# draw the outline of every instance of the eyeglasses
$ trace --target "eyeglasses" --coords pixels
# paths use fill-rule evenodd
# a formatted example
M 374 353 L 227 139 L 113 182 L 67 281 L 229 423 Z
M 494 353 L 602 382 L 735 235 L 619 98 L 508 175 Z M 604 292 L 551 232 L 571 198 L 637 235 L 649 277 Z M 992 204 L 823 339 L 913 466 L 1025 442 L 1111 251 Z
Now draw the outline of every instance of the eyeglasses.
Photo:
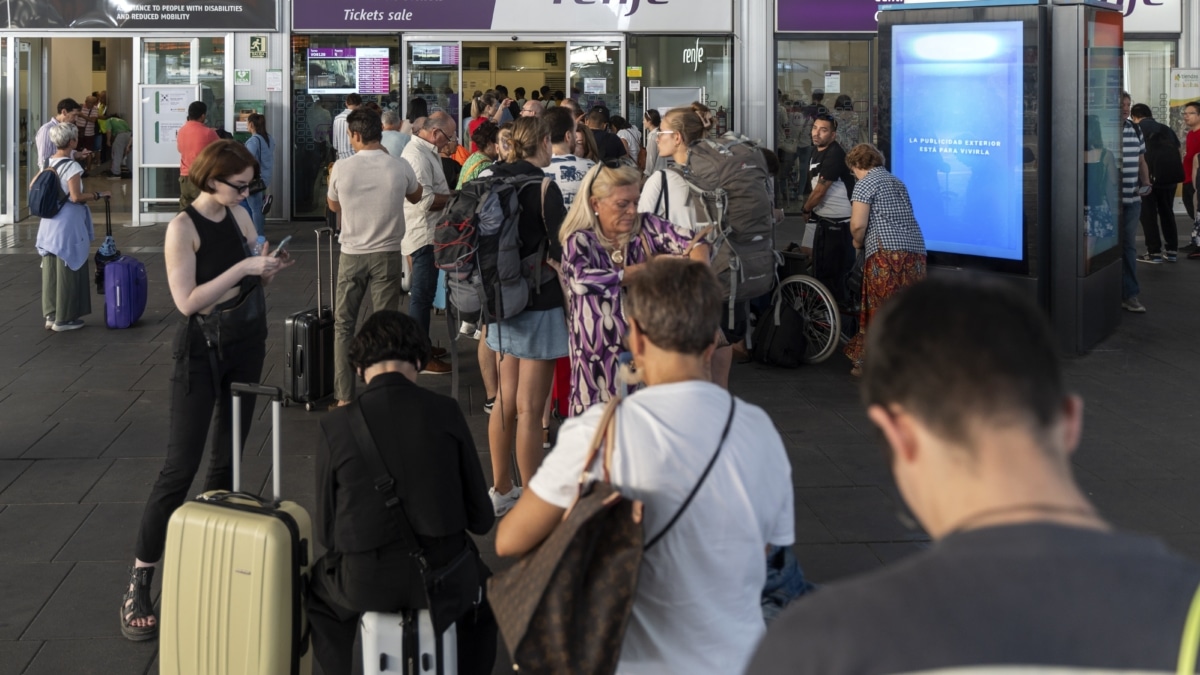
M 668 130 L 660 129 L 658 132 L 659 137 L 669 135 L 679 135 L 679 132 L 674 130 Z
M 218 178 L 217 181 L 224 184 L 233 189 L 239 194 L 249 194 L 250 184 L 237 185 L 229 182 L 223 179 Z

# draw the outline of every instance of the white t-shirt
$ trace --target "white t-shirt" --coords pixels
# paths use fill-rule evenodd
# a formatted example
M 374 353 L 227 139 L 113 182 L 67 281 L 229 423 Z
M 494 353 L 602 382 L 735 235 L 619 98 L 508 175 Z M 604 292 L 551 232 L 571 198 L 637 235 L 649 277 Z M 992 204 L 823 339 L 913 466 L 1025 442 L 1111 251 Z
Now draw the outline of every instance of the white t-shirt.
M 653 214 L 670 221 L 680 230 L 694 235 L 708 225 L 707 214 L 701 209 L 698 213 L 692 191 L 686 180 L 675 171 L 665 169 L 651 175 L 643 185 L 638 208 L 639 212 Z M 661 199 L 663 174 L 667 180 L 667 199 Z
M 625 144 L 630 157 L 636 162 L 641 149 L 641 142 L 639 132 L 631 128 L 618 131 L 617 135 Z
M 342 227 L 340 238 L 341 253 L 360 255 L 378 252 L 393 252 L 401 250 L 401 243 L 406 233 L 405 209 L 405 195 L 416 190 L 419 183 L 408 161 L 394 157 L 380 149 L 361 151 L 335 163 L 331 172 L 327 197 L 341 205 Z
M 544 168 L 545 175 L 551 177 L 559 187 L 563 195 L 564 206 L 569 210 L 574 198 L 578 191 L 585 175 L 596 163 L 591 160 L 577 157 L 571 153 L 567 155 L 554 155 L 551 160 L 551 164 Z
M 441 211 L 430 211 L 430 207 L 437 195 L 451 192 L 446 180 L 438 150 L 435 145 L 414 134 L 400 155 L 410 165 L 423 189 L 422 198 L 415 204 L 405 201 L 403 206 L 407 229 L 403 241 L 402 252 L 406 255 L 411 255 L 421 248 L 433 243 L 434 230 L 441 215 Z
M 632 617 L 624 638 L 618 672 L 623 675 L 682 673 L 693 675 L 741 673 L 766 629 L 759 604 L 765 579 L 765 545 L 790 545 L 794 541 L 791 469 L 782 441 L 768 415 L 758 407 L 738 399 L 735 418 L 721 452 L 705 482 L 677 523 L 643 558 Z M 730 410 L 730 394 L 709 382 L 690 381 L 649 387 L 626 398 L 618 410 L 612 480 L 624 496 L 645 503 L 643 526 L 647 542 L 659 533 L 683 503 L 716 450 Z M 528 485 L 541 500 L 568 509 L 577 497 L 579 476 L 604 406 L 595 406 L 562 426 L 555 446 Z M 592 475 L 600 475 L 598 460 Z

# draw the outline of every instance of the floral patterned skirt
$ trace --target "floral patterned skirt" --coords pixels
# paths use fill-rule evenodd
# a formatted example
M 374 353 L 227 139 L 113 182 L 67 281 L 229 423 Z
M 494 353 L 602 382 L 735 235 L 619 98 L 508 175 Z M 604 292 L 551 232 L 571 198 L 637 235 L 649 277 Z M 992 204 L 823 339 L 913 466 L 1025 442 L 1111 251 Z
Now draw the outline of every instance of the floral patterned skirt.
M 926 255 L 911 252 L 881 249 L 865 260 L 863 276 L 863 300 L 860 312 L 858 332 L 846 346 L 844 352 L 855 366 L 861 366 L 865 352 L 866 331 L 870 322 L 876 313 L 887 299 L 902 289 L 923 280 L 926 275 Z

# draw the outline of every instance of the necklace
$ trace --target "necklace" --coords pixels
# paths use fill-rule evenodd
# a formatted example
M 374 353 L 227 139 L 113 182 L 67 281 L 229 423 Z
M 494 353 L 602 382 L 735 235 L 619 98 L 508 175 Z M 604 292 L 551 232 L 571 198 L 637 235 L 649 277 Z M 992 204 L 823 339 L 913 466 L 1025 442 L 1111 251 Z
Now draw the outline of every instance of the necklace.
M 981 521 L 1000 515 L 1017 512 L 1028 511 L 1046 514 L 1056 514 L 1098 518 L 1097 512 L 1090 506 L 1071 506 L 1040 502 L 1026 503 L 992 508 L 982 510 L 968 516 L 962 520 L 954 527 L 949 529 L 943 537 L 970 529 Z

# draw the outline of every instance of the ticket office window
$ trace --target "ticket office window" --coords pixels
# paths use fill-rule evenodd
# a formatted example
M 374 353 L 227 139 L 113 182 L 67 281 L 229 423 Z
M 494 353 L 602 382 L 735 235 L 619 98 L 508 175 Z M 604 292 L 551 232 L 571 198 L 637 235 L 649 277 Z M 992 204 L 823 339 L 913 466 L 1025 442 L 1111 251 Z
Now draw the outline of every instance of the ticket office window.
M 291 113 L 293 160 L 291 168 L 293 216 L 300 219 L 321 218 L 325 213 L 329 171 L 334 159 L 332 139 L 332 120 L 345 109 L 346 97 L 351 93 L 358 93 L 365 103 L 374 103 L 385 109 L 400 109 L 400 43 L 396 35 L 293 35 L 292 40 L 292 90 Z
M 777 182 L 777 203 L 789 213 L 799 213 L 810 190 L 806 180 L 811 149 L 811 121 L 817 112 L 828 112 L 838 120 L 837 141 L 848 151 L 858 143 L 874 141 L 877 114 L 871 83 L 872 42 L 868 40 L 807 40 L 781 40 L 777 42 L 776 76 L 775 145 L 781 161 L 781 173 Z

